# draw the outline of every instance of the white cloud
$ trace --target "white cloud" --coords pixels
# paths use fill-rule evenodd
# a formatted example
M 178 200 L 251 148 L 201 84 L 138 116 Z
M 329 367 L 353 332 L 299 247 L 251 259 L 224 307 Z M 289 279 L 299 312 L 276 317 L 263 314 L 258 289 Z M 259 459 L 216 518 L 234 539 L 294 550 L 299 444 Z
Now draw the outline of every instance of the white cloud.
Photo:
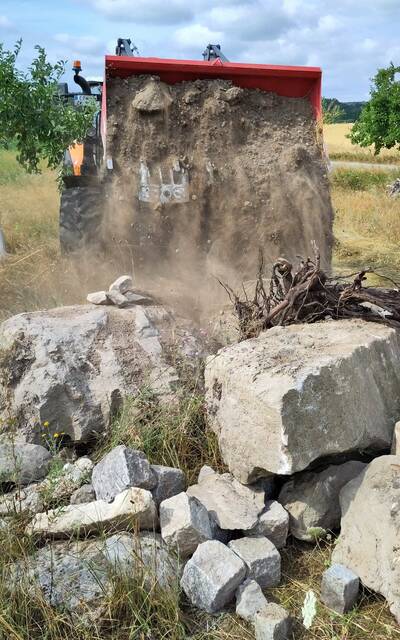
M 223 32 L 211 31 L 209 28 L 199 24 L 192 24 L 175 30 L 174 39 L 179 46 L 188 47 L 192 47 L 194 43 L 201 43 L 205 46 L 210 43 L 218 43 L 223 36 Z
M 65 45 L 65 49 L 71 51 L 91 54 L 96 55 L 101 55 L 105 53 L 105 43 L 101 40 L 93 36 L 77 36 L 65 33 L 57 33 L 53 38 L 55 42 Z
M 328 14 L 320 18 L 318 22 L 318 26 L 321 31 L 328 32 L 333 32 L 337 30 L 341 25 L 341 21 L 336 17 Z
M 170 24 L 178 24 L 190 20 L 194 17 L 194 11 L 190 2 L 186 0 L 169 0 L 169 2 L 158 0 L 84 0 L 111 20 L 121 20 L 136 23 L 169 25 Z
M 7 29 L 13 27 L 13 23 L 10 21 L 8 17 L 4 15 L 0 15 L 0 28 L 3 29 Z

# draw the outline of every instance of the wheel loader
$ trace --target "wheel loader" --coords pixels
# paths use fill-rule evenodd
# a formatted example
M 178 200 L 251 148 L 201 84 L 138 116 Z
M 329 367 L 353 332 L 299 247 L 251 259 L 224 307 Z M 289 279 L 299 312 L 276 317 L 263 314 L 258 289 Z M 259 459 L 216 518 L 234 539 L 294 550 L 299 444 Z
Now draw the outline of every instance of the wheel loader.
M 87 81 L 82 77 L 80 61 L 74 62 L 75 81 L 81 88 L 81 94 L 64 92 L 67 98 L 78 101 L 94 95 L 100 105 L 92 128 L 84 143 L 70 146 L 65 155 L 66 168 L 60 208 L 60 244 L 63 252 L 68 253 L 91 246 L 103 247 L 111 242 L 113 233 L 104 232 L 105 204 L 108 204 L 108 222 L 117 222 L 123 208 L 125 218 L 124 237 L 134 254 L 141 251 L 155 259 L 154 253 L 161 256 L 174 234 L 174 227 L 181 226 L 184 234 L 190 235 L 188 219 L 197 214 L 196 245 L 205 261 L 211 254 L 224 257 L 225 263 L 234 261 L 232 251 L 223 253 L 229 241 L 219 219 L 221 208 L 215 201 L 217 191 L 219 200 L 225 192 L 230 209 L 238 207 L 233 220 L 229 222 L 233 249 L 241 253 L 241 268 L 254 247 L 250 246 L 248 228 L 253 229 L 257 241 L 272 247 L 272 252 L 293 259 L 295 238 L 306 238 L 300 249 L 310 240 L 317 240 L 326 263 L 330 263 L 332 215 L 322 149 L 318 136 L 321 113 L 321 69 L 316 67 L 300 67 L 228 62 L 219 45 L 208 44 L 201 60 L 183 60 L 140 57 L 129 39 L 119 38 L 115 55 L 105 55 L 104 82 Z M 165 165 L 157 164 L 140 149 L 131 149 L 132 164 L 121 179 L 117 156 L 120 147 L 111 144 L 113 132 L 130 122 L 128 114 L 112 106 L 109 95 L 116 82 L 129 88 L 139 81 L 141 91 L 148 78 L 148 83 L 157 81 L 165 92 L 172 92 L 182 87 L 192 87 L 183 98 L 187 103 L 192 94 L 203 90 L 206 82 L 217 83 L 225 101 L 215 116 L 216 132 L 222 150 L 225 122 L 223 113 L 227 100 L 229 87 L 233 88 L 230 110 L 237 109 L 242 115 L 230 130 L 227 147 L 234 138 L 238 151 L 234 160 L 224 159 L 224 153 L 214 154 L 210 140 L 200 167 L 194 168 L 194 150 L 189 147 Z M 246 148 L 246 131 L 253 126 L 252 138 L 258 117 L 268 110 L 258 99 L 268 93 L 273 109 L 280 111 L 279 100 L 307 102 L 311 116 L 309 124 L 315 132 L 315 145 L 302 144 L 301 124 L 296 128 L 298 139 L 291 139 L 284 125 L 263 125 L 259 133 L 267 142 L 253 151 Z M 233 197 L 239 177 L 242 151 L 258 170 L 258 176 L 253 186 L 251 169 L 247 171 L 245 189 Z M 263 186 L 258 186 L 263 165 L 267 167 L 271 194 L 262 197 Z M 269 126 L 277 147 L 282 151 L 278 159 L 268 157 Z M 157 115 L 139 112 L 144 119 L 150 137 Z M 240 91 L 242 101 L 255 99 L 252 110 L 237 106 L 235 96 Z M 160 144 L 165 156 L 174 143 L 170 132 Z M 207 99 L 197 104 L 199 127 L 204 126 L 201 109 L 207 109 Z M 172 250 L 173 256 L 184 250 L 185 236 Z M 160 244 L 155 243 L 156 229 L 162 229 Z M 208 176 L 206 182 L 195 176 L 196 171 Z M 167 107 L 160 121 L 168 123 Z M 231 184 L 226 168 L 232 163 Z M 275 205 L 281 194 L 286 205 Z M 196 155 L 203 154 L 197 142 Z M 268 172 L 275 171 L 273 184 Z M 188 126 L 184 118 L 180 126 Z M 295 149 L 287 153 L 287 145 Z M 301 122 L 297 115 L 293 122 Z M 179 120 L 179 111 L 173 116 Z

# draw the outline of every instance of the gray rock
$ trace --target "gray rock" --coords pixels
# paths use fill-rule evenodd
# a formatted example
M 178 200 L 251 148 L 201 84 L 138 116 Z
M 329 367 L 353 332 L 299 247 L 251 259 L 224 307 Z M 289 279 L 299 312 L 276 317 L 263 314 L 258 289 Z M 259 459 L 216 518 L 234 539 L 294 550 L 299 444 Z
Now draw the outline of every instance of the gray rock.
M 126 530 L 134 528 L 153 530 L 157 525 L 157 511 L 150 492 L 139 488 L 130 488 L 117 495 L 113 502 L 109 503 L 99 500 L 83 504 L 71 505 L 37 514 L 26 528 L 26 534 L 38 537 L 49 537 L 62 538 L 74 536 L 85 536 L 91 533 Z
M 33 515 L 44 510 L 45 506 L 43 498 L 40 489 L 41 485 L 40 484 L 32 484 L 22 488 L 19 488 L 11 492 L 0 496 L 0 516 L 10 516 L 18 514 L 28 514 Z
M 400 455 L 400 421 L 395 424 L 395 425 L 392 443 L 391 452 L 392 455 Z
M 199 544 L 214 537 L 212 526 L 209 515 L 206 509 L 196 498 L 189 496 L 183 492 L 162 502 L 160 506 L 160 519 L 161 535 L 165 543 L 176 551 L 181 558 L 185 558 L 194 553 Z
M 220 542 L 216 540 L 205 542 L 199 546 L 194 554 L 185 566 L 181 581 L 181 585 L 189 600 L 197 607 L 210 613 L 219 611 L 233 599 L 236 590 L 246 576 L 246 567 L 240 558 L 227 547 Z
M 18 443 L 14 445 L 10 444 L 0 444 L 0 483 L 6 483 L 10 482 L 24 486 L 44 478 L 47 474 L 52 456 L 48 450 L 39 445 L 24 443 Z
M 291 621 L 288 612 L 280 605 L 273 603 L 268 603 L 258 612 L 256 614 L 254 618 L 255 634 L 256 640 L 287 640 L 290 638 L 291 628 Z
M 84 484 L 73 492 L 70 499 L 70 504 L 72 505 L 81 504 L 85 504 L 96 500 L 95 492 L 92 484 Z
M 260 489 L 244 486 L 230 474 L 203 474 L 198 484 L 189 487 L 187 491 L 188 495 L 194 496 L 204 505 L 211 516 L 222 530 L 241 530 L 246 531 L 253 528 L 257 523 L 259 514 L 264 510 L 264 492 Z
M 106 296 L 109 302 L 109 304 L 112 304 L 122 309 L 128 307 L 130 303 L 129 302 L 128 298 L 117 290 L 114 289 L 107 292 L 106 291 Z
M 40 549 L 24 563 L 19 563 L 14 566 L 12 585 L 16 579 L 21 586 L 29 592 L 39 589 L 44 599 L 53 607 L 68 611 L 73 616 L 75 623 L 81 623 L 85 626 L 98 620 L 105 610 L 107 596 L 111 594 L 112 586 L 111 576 L 102 549 L 102 544 L 97 540 L 89 541 L 61 543 L 55 543 Z
M 340 321 L 272 328 L 255 338 L 226 347 L 208 359 L 205 371 L 207 409 L 211 426 L 217 435 L 223 459 L 235 477 L 243 483 L 252 483 L 260 477 L 272 474 L 289 475 L 304 470 L 314 461 L 324 456 L 366 450 L 380 453 L 391 446 L 394 423 L 400 414 L 400 372 L 398 361 L 400 353 L 400 335 L 392 328 L 359 320 Z
M 400 624 L 400 456 L 381 456 L 372 461 L 364 471 L 342 489 L 340 496 L 340 502 L 342 511 L 341 532 L 332 555 L 332 562 L 343 565 L 355 573 L 366 587 L 381 594 L 387 599 L 392 613 Z
M 131 291 L 127 291 L 124 295 L 130 304 L 147 306 L 148 305 L 154 304 L 154 299 L 148 296 Z
M 176 319 L 171 312 L 160 306 L 134 306 L 121 310 L 113 306 L 82 305 L 20 314 L 0 324 L 0 419 L 6 426 L 13 417 L 13 429 L 17 437 L 29 442 L 43 443 L 42 434 L 45 430 L 51 435 L 62 432 L 74 442 L 87 442 L 108 429 L 113 413 L 121 407 L 122 398 L 136 395 L 145 384 L 163 402 L 170 402 L 180 384 L 177 369 L 171 365 L 168 354 L 172 345 L 179 359 L 194 368 L 207 349 L 205 338 L 183 319 Z M 188 345 L 197 345 L 197 356 L 191 348 L 188 355 Z M 44 422 L 49 422 L 49 428 L 43 429 Z M 151 327 L 151 338 L 147 333 Z
M 314 528 L 321 528 L 327 530 L 337 529 L 340 524 L 341 513 L 339 501 L 339 495 L 342 488 L 350 481 L 357 476 L 366 468 L 366 464 L 358 461 L 350 461 L 340 465 L 332 465 L 320 472 L 306 472 L 297 475 L 283 486 L 278 499 L 290 514 L 290 531 L 293 536 L 301 540 L 313 541 L 314 537 L 310 531 Z
M 121 294 L 125 294 L 127 292 L 132 289 L 133 284 L 131 276 L 127 275 L 123 275 L 118 278 L 111 284 L 109 288 L 109 292 L 113 291 L 117 291 Z
M 267 604 L 267 600 L 264 595 L 259 584 L 254 580 L 248 579 L 240 585 L 236 593 L 236 614 L 245 620 L 249 622 L 253 621 L 256 613 L 262 609 Z
M 346 613 L 354 607 L 359 593 L 359 578 L 354 572 L 339 564 L 334 564 L 327 570 L 323 574 L 321 586 L 321 600 L 326 606 L 340 614 Z
M 126 447 L 122 444 L 113 449 L 93 468 L 92 481 L 97 500 L 111 501 L 121 492 L 130 487 L 137 487 L 150 490 L 156 486 L 157 480 L 146 457 L 142 452 Z
M 289 530 L 289 514 L 279 502 L 273 500 L 266 502 L 266 506 L 264 512 L 259 516 L 258 521 L 254 527 L 246 533 L 249 536 L 265 536 L 274 544 L 277 549 L 283 548 L 285 546 Z
M 89 303 L 97 305 L 107 305 L 111 304 L 109 300 L 105 291 L 99 291 L 97 292 L 89 293 L 86 298 Z
M 229 548 L 241 558 L 247 567 L 247 577 L 255 581 L 263 588 L 273 587 L 279 585 L 281 578 L 281 558 L 279 552 L 271 541 L 264 537 L 246 537 L 229 542 Z
M 170 551 L 163 542 L 160 536 L 153 533 L 143 532 L 138 535 L 124 533 L 115 535 L 105 540 L 105 555 L 117 574 L 131 575 L 136 574 L 144 574 L 147 586 L 151 589 L 155 582 L 163 588 L 176 588 L 179 583 L 181 568 L 177 556 Z
M 151 469 L 157 480 L 157 484 L 152 491 L 153 499 L 158 507 L 163 501 L 184 491 L 186 487 L 186 483 L 185 476 L 182 470 L 176 468 L 159 465 L 151 465 Z

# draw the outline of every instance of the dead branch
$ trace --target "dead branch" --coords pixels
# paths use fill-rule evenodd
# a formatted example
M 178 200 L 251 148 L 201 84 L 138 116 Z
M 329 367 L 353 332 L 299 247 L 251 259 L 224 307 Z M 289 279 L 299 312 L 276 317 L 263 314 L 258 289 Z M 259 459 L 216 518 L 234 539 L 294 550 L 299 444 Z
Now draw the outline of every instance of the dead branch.
M 320 254 L 317 246 L 313 244 L 313 258 L 301 259 L 299 266 L 294 273 L 292 263 L 281 257 L 272 265 L 268 294 L 265 288 L 264 259 L 260 251 L 259 265 L 253 297 L 246 295 L 242 300 L 227 283 L 220 283 L 227 292 L 238 320 L 241 340 L 257 336 L 262 331 L 278 325 L 286 325 L 298 323 L 313 323 L 325 319 L 358 318 L 400 328 L 400 292 L 396 281 L 384 277 L 397 287 L 392 289 L 365 286 L 368 274 L 375 273 L 372 269 L 367 268 L 350 276 L 353 280 L 345 283 L 345 276 L 329 278 L 320 267 Z

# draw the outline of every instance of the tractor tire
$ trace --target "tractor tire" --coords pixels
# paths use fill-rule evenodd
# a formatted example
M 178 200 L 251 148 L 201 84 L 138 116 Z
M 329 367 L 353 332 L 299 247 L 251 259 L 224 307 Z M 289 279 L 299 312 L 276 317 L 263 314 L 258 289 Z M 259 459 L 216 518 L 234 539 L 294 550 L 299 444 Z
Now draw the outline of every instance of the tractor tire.
M 100 240 L 100 233 L 103 215 L 103 190 L 99 185 L 87 186 L 65 188 L 61 194 L 59 225 L 60 245 L 62 253 L 70 253 L 84 248 L 88 246 L 94 246 L 98 244 Z

